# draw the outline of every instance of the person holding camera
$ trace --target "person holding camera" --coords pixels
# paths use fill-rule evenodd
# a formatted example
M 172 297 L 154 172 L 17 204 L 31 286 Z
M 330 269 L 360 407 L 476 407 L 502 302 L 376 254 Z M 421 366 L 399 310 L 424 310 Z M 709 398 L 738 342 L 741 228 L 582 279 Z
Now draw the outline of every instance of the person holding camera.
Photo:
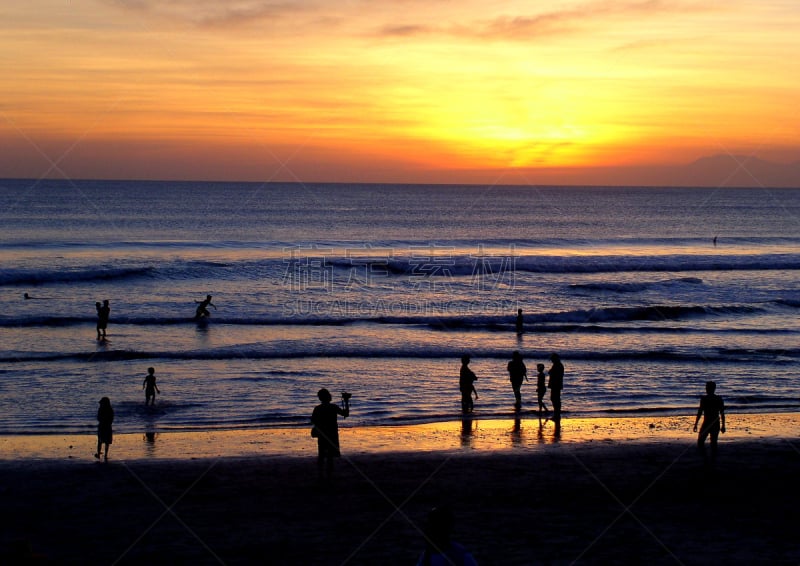
M 345 418 L 349 416 L 349 402 L 352 394 L 346 392 L 342 393 L 342 406 L 332 404 L 332 396 L 328 390 L 324 388 L 319 390 L 317 395 L 321 403 L 314 408 L 311 418 L 312 426 L 312 436 L 316 436 L 318 443 L 318 470 L 320 480 L 329 483 L 332 479 L 334 464 L 334 458 L 341 457 L 338 432 L 338 416 L 341 415 Z

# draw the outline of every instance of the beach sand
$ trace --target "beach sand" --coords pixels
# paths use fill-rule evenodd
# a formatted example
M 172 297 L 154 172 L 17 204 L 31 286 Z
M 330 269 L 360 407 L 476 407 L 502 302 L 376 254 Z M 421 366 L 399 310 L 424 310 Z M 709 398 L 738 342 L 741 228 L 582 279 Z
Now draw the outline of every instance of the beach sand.
M 201 433 L 117 434 L 107 463 L 94 461 L 94 436 L 0 437 L 0 501 L 3 515 L 2 564 L 11 563 L 9 551 L 23 546 L 49 564 L 415 564 L 425 544 L 421 530 L 428 509 L 443 503 L 451 504 L 457 518 L 453 537 L 473 552 L 479 564 L 800 564 L 797 476 L 800 471 L 799 414 L 729 415 L 729 432 L 721 437 L 718 461 L 713 469 L 705 465 L 695 448 L 691 417 L 646 417 L 631 419 L 565 419 L 558 435 L 550 422 L 540 428 L 536 419 L 448 422 L 406 427 L 344 428 L 341 435 L 343 452 L 331 487 L 317 482 L 314 442 L 305 429 Z

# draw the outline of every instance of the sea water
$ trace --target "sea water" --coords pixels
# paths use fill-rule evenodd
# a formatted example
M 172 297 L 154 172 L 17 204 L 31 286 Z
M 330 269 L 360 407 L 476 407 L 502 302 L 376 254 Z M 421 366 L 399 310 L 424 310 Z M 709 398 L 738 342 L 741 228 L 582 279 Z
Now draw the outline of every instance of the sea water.
M 782 189 L 458 186 L 5 180 L 0 189 L 0 434 L 92 432 L 99 397 L 111 397 L 118 433 L 306 426 L 319 388 L 353 393 L 350 426 L 429 422 L 459 417 L 459 357 L 469 353 L 477 380 L 476 418 L 510 417 L 515 402 L 505 367 L 515 349 L 523 353 L 531 382 L 523 386 L 523 416 L 536 410 L 535 369 L 557 351 L 565 364 L 564 418 L 618 415 L 693 415 L 706 380 L 715 380 L 730 412 L 799 411 L 800 323 L 800 190 Z M 111 314 L 106 341 L 97 341 L 95 301 L 110 300 Z M 152 365 L 161 391 L 154 407 L 145 407 L 142 381 Z M 194 321 L 196 303 L 211 294 L 213 304 L 207 321 Z M 523 309 L 524 333 L 515 333 L 516 309 Z

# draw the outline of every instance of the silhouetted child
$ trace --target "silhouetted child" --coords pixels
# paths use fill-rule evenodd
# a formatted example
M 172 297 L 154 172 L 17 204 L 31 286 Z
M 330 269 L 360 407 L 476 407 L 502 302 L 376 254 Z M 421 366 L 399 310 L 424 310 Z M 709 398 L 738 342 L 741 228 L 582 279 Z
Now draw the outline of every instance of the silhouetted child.
M 454 565 L 477 566 L 477 562 L 464 546 L 451 540 L 454 523 L 454 514 L 448 506 L 434 507 L 428 514 L 424 530 L 426 547 L 416 566 L 450 566 Z
M 99 402 L 99 408 L 97 413 L 98 427 L 97 435 L 98 439 L 97 444 L 97 450 L 94 455 L 96 459 L 100 459 L 102 446 L 105 445 L 104 454 L 104 461 L 108 461 L 108 455 L 109 447 L 113 440 L 112 424 L 114 419 L 114 412 L 108 397 L 103 397 Z
M 473 411 L 474 407 L 472 397 L 473 393 L 476 401 L 479 397 L 473 382 L 477 381 L 477 377 L 472 370 L 468 367 L 471 359 L 469 355 L 463 355 L 461 359 L 462 365 L 460 371 L 459 386 L 461 394 L 461 402 L 462 412 L 467 413 Z
M 538 406 L 540 413 L 542 411 L 549 412 L 543 399 L 546 392 L 546 382 L 545 365 L 541 363 L 537 363 L 537 390 Z
M 725 433 L 725 422 L 724 403 L 721 397 L 715 394 L 716 384 L 714 381 L 708 381 L 705 386 L 707 395 L 701 396 L 700 403 L 695 423 L 693 429 L 694 433 L 698 431 L 698 424 L 702 415 L 703 420 L 698 437 L 697 444 L 698 448 L 702 453 L 705 460 L 705 448 L 704 444 L 707 437 L 710 437 L 711 455 L 711 464 L 715 462 L 717 450 L 717 443 L 720 432 Z
M 517 351 L 512 352 L 512 360 L 508 362 L 507 369 L 512 386 L 515 398 L 515 409 L 519 410 L 521 407 L 521 387 L 523 380 L 527 380 L 527 369 L 523 361 L 522 355 Z
M 349 407 L 350 393 L 342 393 L 343 407 L 333 404 L 331 393 L 325 388 L 319 390 L 317 395 L 321 403 L 314 408 L 311 418 L 314 433 L 318 441 L 318 470 L 320 480 L 330 481 L 333 475 L 334 459 L 341 456 L 338 431 L 338 416 L 341 415 L 345 418 L 349 416 Z
M 155 400 L 155 395 L 160 392 L 156 384 L 156 378 L 154 374 L 154 368 L 149 366 L 148 370 L 148 374 L 145 378 L 143 382 L 143 389 L 145 389 L 146 399 L 146 405 L 153 405 Z
M 207 295 L 205 300 L 201 301 L 194 301 L 198 306 L 196 309 L 195 319 L 201 319 L 209 317 L 210 313 L 206 307 L 211 306 L 216 310 L 216 306 L 212 302 L 212 295 Z

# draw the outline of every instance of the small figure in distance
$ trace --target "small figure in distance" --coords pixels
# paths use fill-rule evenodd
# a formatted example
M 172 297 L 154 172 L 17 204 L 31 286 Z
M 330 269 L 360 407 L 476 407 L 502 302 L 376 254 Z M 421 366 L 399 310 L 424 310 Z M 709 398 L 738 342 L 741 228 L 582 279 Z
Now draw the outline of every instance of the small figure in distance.
M 154 374 L 154 368 L 149 366 L 148 370 L 148 374 L 145 378 L 143 382 L 143 389 L 145 389 L 146 399 L 146 405 L 154 405 L 156 393 L 161 393 L 156 383 L 156 378 Z
M 24 292 L 26 293 L 23 293 L 23 299 L 26 300 L 47 300 L 51 298 L 49 297 L 35 297 L 31 296 L 28 292 Z
M 451 537 L 454 524 L 454 514 L 448 506 L 440 506 L 432 509 L 428 514 L 424 530 L 426 547 L 419 559 L 416 566 L 447 566 L 454 565 L 477 566 L 477 563 L 471 553 L 467 551 L 465 547 L 459 543 L 452 541 Z
M 516 331 L 517 335 L 523 334 L 524 330 L 524 322 L 522 310 L 520 307 L 517 312 L 515 327 L 516 325 Z
M 97 325 L 97 340 L 106 340 L 106 331 L 110 316 L 110 309 L 109 300 L 104 300 L 102 304 L 98 302 L 95 303 L 98 318 Z
M 711 465 L 715 463 L 717 448 L 718 434 L 726 432 L 725 422 L 724 403 L 721 397 L 715 394 L 716 384 L 714 381 L 707 381 L 705 385 L 706 395 L 701 396 L 700 403 L 696 419 L 694 424 L 693 431 L 698 433 L 698 424 L 702 415 L 703 420 L 698 437 L 697 443 L 698 449 L 703 455 L 704 462 L 706 460 L 705 447 L 705 439 L 710 436 L 711 458 Z
M 550 357 L 552 365 L 549 371 L 549 381 L 548 385 L 551 391 L 551 403 L 553 407 L 553 422 L 560 427 L 561 413 L 561 392 L 563 388 L 564 367 L 558 354 L 554 353 Z
M 97 452 L 94 454 L 95 458 L 100 459 L 102 446 L 105 445 L 103 456 L 104 461 L 108 461 L 108 455 L 109 447 L 113 440 L 112 424 L 114 419 L 114 412 L 108 397 L 102 397 L 99 402 L 99 406 L 97 414 L 98 425 L 97 436 Z
M 545 365 L 541 363 L 537 363 L 537 393 L 539 414 L 541 418 L 541 413 L 543 410 L 546 414 L 548 410 L 544 401 L 544 397 L 546 390 L 546 376 L 544 371 Z
M 195 319 L 199 320 L 205 318 L 210 317 L 210 313 L 207 308 L 208 306 L 212 306 L 216 311 L 217 307 L 212 303 L 212 295 L 207 295 L 203 301 L 194 301 L 198 306 L 196 309 Z
M 312 413 L 311 421 L 315 431 L 318 444 L 318 471 L 320 480 L 328 483 L 332 480 L 334 465 L 334 459 L 341 456 L 338 431 L 338 415 L 348 418 L 349 414 L 349 402 L 351 397 L 351 393 L 342 393 L 342 407 L 332 403 L 332 396 L 328 390 L 324 388 L 319 390 L 317 396 L 321 403 L 315 407 Z
M 515 409 L 518 410 L 521 408 L 521 387 L 523 380 L 527 380 L 527 370 L 520 352 L 515 350 L 512 354 L 512 360 L 508 362 L 507 367 L 515 398 Z
M 474 407 L 472 397 L 473 393 L 476 401 L 479 398 L 474 383 L 477 379 L 477 377 L 472 370 L 468 367 L 471 359 L 469 355 L 463 355 L 461 359 L 462 364 L 460 370 L 459 386 L 461 394 L 461 405 L 463 413 L 469 413 L 473 411 Z

